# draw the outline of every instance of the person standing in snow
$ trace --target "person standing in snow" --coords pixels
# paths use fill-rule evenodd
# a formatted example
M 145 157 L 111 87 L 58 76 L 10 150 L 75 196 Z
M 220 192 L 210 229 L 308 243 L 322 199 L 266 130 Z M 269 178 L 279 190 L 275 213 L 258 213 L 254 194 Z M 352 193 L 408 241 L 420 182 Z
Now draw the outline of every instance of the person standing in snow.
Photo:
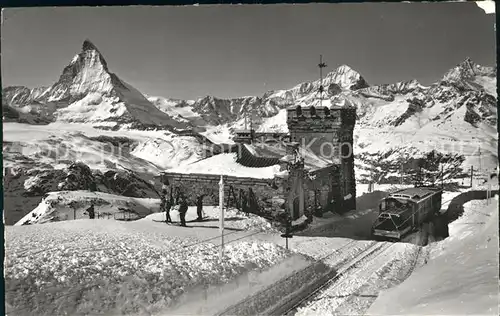
M 163 189 L 161 197 L 160 212 L 165 212 L 166 214 L 166 222 L 170 222 L 169 209 L 170 211 L 169 201 L 167 201 L 167 191 Z
M 203 199 L 204 195 L 202 195 L 197 198 L 197 221 L 202 221 L 203 219 L 203 213 L 202 215 L 203 207 Z
M 248 201 L 247 197 L 244 191 L 242 190 L 241 189 L 241 194 L 242 208 L 243 214 L 244 212 L 247 217 L 249 216 Z
M 165 209 L 166 217 L 166 222 L 172 222 L 170 215 L 170 211 L 173 205 L 173 200 L 171 197 L 168 201 L 166 198 L 166 191 L 164 197 L 166 201 Z
M 163 192 L 163 193 L 160 197 L 160 202 L 161 200 L 160 207 L 160 212 L 163 212 L 165 210 L 166 204 L 165 192 Z
M 89 216 L 89 219 L 95 219 L 95 214 L 94 205 L 95 204 L 91 203 L 91 206 L 86 210 Z
M 180 204 L 181 200 L 181 199 L 183 195 L 178 187 L 176 191 L 175 203 L 176 205 Z
M 183 195 L 182 194 L 179 210 L 180 219 L 181 223 L 181 226 L 186 226 L 185 217 L 188 209 L 188 205 L 186 199 L 187 198 Z
M 313 220 L 313 213 L 312 206 L 308 206 L 306 209 L 306 211 L 304 215 L 306 216 L 307 220 L 306 219 L 307 224 L 310 224 Z

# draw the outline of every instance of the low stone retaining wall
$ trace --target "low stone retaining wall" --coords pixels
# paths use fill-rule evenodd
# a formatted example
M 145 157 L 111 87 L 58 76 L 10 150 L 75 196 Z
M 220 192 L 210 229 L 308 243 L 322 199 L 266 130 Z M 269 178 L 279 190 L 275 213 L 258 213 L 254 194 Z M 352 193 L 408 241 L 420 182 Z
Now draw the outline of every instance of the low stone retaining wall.
M 316 262 L 296 272 L 291 274 L 266 288 L 227 309 L 218 315 L 222 316 L 241 315 L 281 315 L 298 302 L 302 297 L 322 284 L 335 275 L 335 271 L 331 268 L 320 262 Z

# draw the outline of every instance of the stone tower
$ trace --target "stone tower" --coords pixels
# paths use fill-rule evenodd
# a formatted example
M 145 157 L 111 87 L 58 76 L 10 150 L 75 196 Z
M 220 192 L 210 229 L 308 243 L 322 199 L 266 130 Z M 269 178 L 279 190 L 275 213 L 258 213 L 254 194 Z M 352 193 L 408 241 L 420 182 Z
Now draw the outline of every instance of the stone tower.
M 299 142 L 301 147 L 307 148 L 320 157 L 325 158 L 331 161 L 332 165 L 338 165 L 338 170 L 331 185 L 331 191 L 334 197 L 336 207 L 341 209 L 341 211 L 348 211 L 356 208 L 356 186 L 354 170 L 353 134 L 356 118 L 356 109 L 353 107 L 327 107 L 321 108 L 297 106 L 287 109 L 287 123 L 290 134 L 290 140 L 293 142 Z

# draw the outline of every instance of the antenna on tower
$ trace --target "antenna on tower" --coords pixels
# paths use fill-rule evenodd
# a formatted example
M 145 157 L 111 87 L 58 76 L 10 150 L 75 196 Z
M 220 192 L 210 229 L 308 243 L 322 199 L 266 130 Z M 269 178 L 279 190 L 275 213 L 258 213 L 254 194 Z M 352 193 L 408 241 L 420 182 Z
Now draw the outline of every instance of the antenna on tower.
M 322 69 L 327 67 L 327 64 L 323 62 L 322 57 L 322 55 L 320 55 L 320 62 L 318 65 L 320 72 L 320 85 L 318 89 L 318 90 L 320 94 L 320 103 L 322 108 L 323 93 L 324 91 L 323 83 L 322 70 Z
M 250 111 L 250 130 L 252 133 L 253 127 L 253 108 L 251 108 Z
M 248 110 L 249 109 L 245 108 L 244 119 L 244 128 L 246 132 L 247 129 L 247 122 Z

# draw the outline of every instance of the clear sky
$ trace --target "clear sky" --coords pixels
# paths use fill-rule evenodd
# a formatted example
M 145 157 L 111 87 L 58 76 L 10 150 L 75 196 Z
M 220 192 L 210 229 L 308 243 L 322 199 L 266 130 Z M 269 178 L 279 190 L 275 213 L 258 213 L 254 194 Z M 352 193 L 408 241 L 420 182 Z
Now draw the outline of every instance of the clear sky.
M 416 79 L 425 85 L 435 82 L 448 70 L 469 56 L 473 61 L 486 66 L 495 66 L 496 52 L 494 27 L 495 15 L 486 13 L 473 3 L 458 2 L 454 3 L 390 3 L 279 5 L 239 5 L 139 7 L 37 8 L 8 9 L 3 11 L 1 68 L 3 86 L 20 85 L 31 87 L 53 84 L 74 55 L 80 51 L 83 42 L 87 37 L 97 46 L 107 61 L 110 70 L 145 94 L 176 98 L 193 99 L 207 95 L 226 97 L 260 95 L 269 90 L 290 88 L 299 83 L 318 78 L 318 56 L 322 53 L 330 71 L 344 63 L 361 73 L 370 84 L 392 83 L 403 80 Z

